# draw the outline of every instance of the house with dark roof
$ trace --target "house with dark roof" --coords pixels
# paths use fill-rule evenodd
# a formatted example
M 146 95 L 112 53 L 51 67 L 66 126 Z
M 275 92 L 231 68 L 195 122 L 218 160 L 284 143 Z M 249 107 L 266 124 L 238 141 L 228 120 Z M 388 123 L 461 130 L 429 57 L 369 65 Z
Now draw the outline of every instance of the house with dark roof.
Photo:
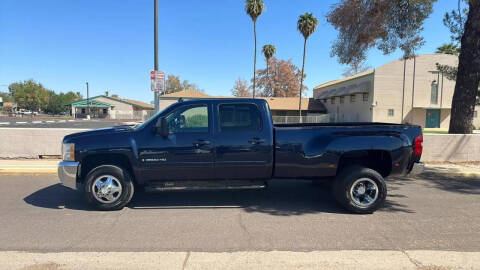
M 289 117 L 298 117 L 299 101 L 299 97 L 258 97 L 266 100 L 269 105 L 272 117 L 279 122 L 286 122 Z M 231 98 L 233 97 L 211 96 L 199 91 L 189 89 L 169 94 L 161 95 L 159 99 L 160 109 L 161 110 L 178 101 L 180 98 L 184 100 L 193 99 L 220 98 Z M 323 103 L 319 100 L 311 98 L 302 98 L 302 116 L 310 116 L 325 115 L 327 111 Z
M 145 119 L 154 109 L 153 105 L 134 100 L 118 98 L 104 95 L 99 95 L 91 98 L 78 101 L 69 104 L 71 107 L 71 113 L 74 118 L 86 118 L 88 114 L 93 118 L 123 119 Z

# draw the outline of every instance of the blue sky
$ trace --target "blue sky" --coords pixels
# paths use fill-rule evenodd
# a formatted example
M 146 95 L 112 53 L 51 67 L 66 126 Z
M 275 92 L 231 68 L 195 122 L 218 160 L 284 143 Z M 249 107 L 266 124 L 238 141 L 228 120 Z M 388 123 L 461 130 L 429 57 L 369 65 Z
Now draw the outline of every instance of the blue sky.
M 86 95 L 85 81 L 89 81 L 91 95 L 103 94 L 107 90 L 122 97 L 150 102 L 153 98 L 150 88 L 149 72 L 153 67 L 153 0 L 87 0 L 77 1 L 55 0 L 0 0 L 0 91 L 7 91 L 8 84 L 30 78 L 57 92 L 70 90 L 79 91 Z M 244 12 L 244 0 L 215 0 L 201 1 L 195 0 L 173 1 L 159 0 L 159 68 L 170 74 L 174 74 L 195 83 L 209 95 L 229 95 L 236 78 L 251 79 L 253 66 L 253 26 L 251 20 Z M 277 47 L 276 58 L 291 59 L 297 66 L 301 66 L 304 39 L 296 29 L 296 22 L 300 14 L 311 12 L 320 19 L 317 30 L 308 40 L 305 84 L 309 87 L 308 96 L 312 95 L 311 89 L 320 83 L 341 77 L 345 66 L 339 65 L 335 58 L 330 57 L 330 47 L 337 33 L 326 21 L 325 15 L 337 0 L 264 0 L 267 8 L 258 20 L 257 27 L 258 42 L 257 67 L 264 68 L 265 63 L 259 48 L 269 42 Z M 443 14 L 456 7 L 456 0 L 439 0 L 434 7 L 434 13 L 426 20 L 424 34 L 426 44 L 418 53 L 433 53 L 438 46 L 449 41 L 449 33 L 442 23 Z M 368 55 L 368 65 L 375 67 L 399 58 L 401 53 L 397 52 L 387 56 L 373 49 Z

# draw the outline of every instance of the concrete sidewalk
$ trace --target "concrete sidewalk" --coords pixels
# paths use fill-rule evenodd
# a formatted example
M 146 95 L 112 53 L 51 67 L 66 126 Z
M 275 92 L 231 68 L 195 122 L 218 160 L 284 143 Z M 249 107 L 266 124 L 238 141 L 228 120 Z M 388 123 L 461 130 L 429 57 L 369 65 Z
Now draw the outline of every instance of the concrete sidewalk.
M 57 174 L 57 167 L 60 160 L 56 159 L 22 159 L 18 160 L 12 159 L 0 159 L 0 173 L 44 173 Z M 454 163 L 427 163 L 426 166 L 425 173 L 442 173 L 452 175 L 456 175 L 468 177 L 473 176 L 480 176 L 480 165 L 476 164 Z
M 275 251 L 265 252 L 250 251 L 246 252 L 220 253 L 194 252 L 84 252 L 46 253 L 0 252 L 0 269 L 27 269 L 34 270 L 81 269 L 198 269 L 278 269 L 369 269 L 412 269 L 431 270 L 464 269 L 480 269 L 480 252 L 426 251 L 325 251 L 303 252 Z

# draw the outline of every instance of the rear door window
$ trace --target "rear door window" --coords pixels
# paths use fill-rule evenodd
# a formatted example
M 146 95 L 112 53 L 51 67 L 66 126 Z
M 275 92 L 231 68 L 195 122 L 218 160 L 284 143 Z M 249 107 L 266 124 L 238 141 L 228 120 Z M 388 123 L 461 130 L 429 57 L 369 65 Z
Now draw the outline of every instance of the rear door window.
M 220 131 L 223 132 L 255 131 L 259 131 L 262 129 L 262 125 L 261 114 L 257 106 L 253 104 L 220 104 L 219 107 L 219 113 Z

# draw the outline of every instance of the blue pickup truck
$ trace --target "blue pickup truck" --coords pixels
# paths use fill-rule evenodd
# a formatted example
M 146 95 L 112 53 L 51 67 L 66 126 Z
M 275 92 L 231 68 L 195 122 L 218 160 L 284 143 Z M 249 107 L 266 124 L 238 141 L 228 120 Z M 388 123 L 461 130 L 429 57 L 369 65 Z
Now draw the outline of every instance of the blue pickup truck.
M 135 188 L 150 191 L 232 189 L 250 189 L 265 188 L 269 179 L 310 179 L 316 181 L 331 180 L 335 199 L 347 209 L 356 213 L 372 213 L 384 203 L 388 191 L 384 179 L 388 176 L 420 172 L 423 168 L 421 161 L 423 135 L 420 126 L 378 123 L 292 124 L 273 125 L 267 101 L 261 99 L 203 99 L 175 103 L 136 127 L 123 126 L 100 129 L 68 135 L 63 139 L 63 160 L 59 165 L 58 172 L 60 180 L 65 186 L 83 191 L 87 202 L 100 210 L 120 210 L 131 201 Z

